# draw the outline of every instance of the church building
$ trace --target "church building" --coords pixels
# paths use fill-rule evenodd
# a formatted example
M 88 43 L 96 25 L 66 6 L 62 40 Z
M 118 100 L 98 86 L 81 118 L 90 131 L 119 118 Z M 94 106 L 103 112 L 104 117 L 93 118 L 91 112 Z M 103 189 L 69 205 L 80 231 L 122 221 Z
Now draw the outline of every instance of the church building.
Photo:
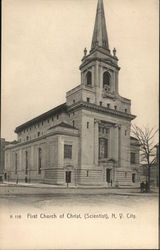
M 138 140 L 130 136 L 131 121 L 136 117 L 131 112 L 131 100 L 120 96 L 118 77 L 120 68 L 118 64 L 118 59 L 116 55 L 116 49 L 110 51 L 105 18 L 103 0 L 98 0 L 97 9 L 91 47 L 89 54 L 85 48 L 81 64 L 79 68 L 81 73 L 81 83 L 77 86 L 66 93 L 66 102 L 36 117 L 17 127 L 15 131 L 17 134 L 17 143 L 8 145 L 5 154 L 5 179 L 9 181 L 49 183 L 49 184 L 62 185 L 78 186 L 82 185 L 111 187 L 112 186 L 133 185 L 138 182 L 139 150 Z

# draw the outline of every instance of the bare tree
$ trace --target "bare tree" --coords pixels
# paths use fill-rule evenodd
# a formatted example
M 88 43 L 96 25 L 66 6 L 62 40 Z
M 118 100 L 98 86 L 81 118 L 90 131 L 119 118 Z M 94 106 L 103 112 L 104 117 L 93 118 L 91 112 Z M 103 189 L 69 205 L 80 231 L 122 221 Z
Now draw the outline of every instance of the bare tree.
M 148 187 L 148 191 L 150 191 L 150 169 L 155 159 L 156 154 L 155 141 L 155 135 L 157 134 L 158 130 L 158 129 L 144 127 L 144 129 L 141 128 L 135 125 L 132 125 L 132 130 L 131 130 L 134 137 L 139 141 L 140 147 L 140 151 L 141 161 L 147 164 L 147 177 Z

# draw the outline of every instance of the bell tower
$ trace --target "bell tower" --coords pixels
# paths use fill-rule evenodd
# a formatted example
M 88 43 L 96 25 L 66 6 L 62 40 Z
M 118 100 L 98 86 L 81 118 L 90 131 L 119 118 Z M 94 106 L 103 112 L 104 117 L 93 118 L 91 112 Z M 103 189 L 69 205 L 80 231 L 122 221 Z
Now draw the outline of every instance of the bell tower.
M 86 47 L 84 51 L 84 55 L 82 59 L 82 64 L 80 65 L 81 75 L 81 85 L 82 85 L 93 90 L 95 94 L 95 104 L 99 105 L 99 103 L 104 102 L 104 99 L 108 97 L 111 98 L 111 97 L 116 98 L 118 95 L 118 73 L 120 69 L 118 65 L 118 59 L 116 55 L 116 50 L 115 47 L 112 55 L 110 51 L 108 38 L 104 11 L 103 0 L 98 0 L 96 15 L 94 29 L 92 39 L 91 48 L 88 54 L 87 53 Z
M 80 67 L 81 75 L 81 84 L 67 92 L 67 106 L 70 120 L 75 127 L 79 129 L 80 142 L 79 161 L 79 165 L 82 170 L 79 179 L 80 182 L 87 183 L 90 177 L 93 183 L 98 182 L 111 183 L 111 178 L 114 183 L 118 181 L 127 183 L 127 171 L 129 177 L 131 172 L 130 163 L 130 132 L 131 120 L 135 118 L 135 116 L 131 114 L 131 100 L 120 96 L 118 88 L 118 78 L 119 72 L 118 59 L 116 55 L 116 49 L 110 50 L 103 3 L 103 0 L 98 0 L 96 15 L 90 51 L 88 53 L 86 48 L 84 49 L 84 53 Z

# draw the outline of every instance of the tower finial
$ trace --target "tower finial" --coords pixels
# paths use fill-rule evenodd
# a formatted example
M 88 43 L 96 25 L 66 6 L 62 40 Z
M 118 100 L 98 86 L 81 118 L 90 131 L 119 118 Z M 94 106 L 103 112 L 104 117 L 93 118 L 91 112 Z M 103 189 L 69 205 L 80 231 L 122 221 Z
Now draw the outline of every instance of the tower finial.
M 109 50 L 109 45 L 107 33 L 105 17 L 103 2 L 103 0 L 98 0 L 96 16 L 94 30 L 92 39 L 91 50 L 97 47 L 102 47 L 108 50 Z
M 114 47 L 113 52 L 114 57 L 116 57 L 116 49 Z
M 88 55 L 87 54 L 87 49 L 85 47 L 84 52 L 84 56 Z

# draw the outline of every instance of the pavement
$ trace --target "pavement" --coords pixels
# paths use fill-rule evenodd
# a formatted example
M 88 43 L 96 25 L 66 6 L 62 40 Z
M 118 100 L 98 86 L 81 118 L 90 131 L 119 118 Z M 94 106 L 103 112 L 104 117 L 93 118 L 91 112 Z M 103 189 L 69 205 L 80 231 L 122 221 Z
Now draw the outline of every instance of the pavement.
M 7 196 L 12 195 L 23 195 L 54 194 L 64 194 L 62 193 L 68 194 L 66 193 L 73 194 L 107 194 L 124 195 L 145 196 L 152 195 L 157 196 L 160 189 L 156 188 L 152 188 L 150 192 L 148 193 L 141 193 L 139 187 L 134 187 L 128 186 L 116 188 L 114 187 L 86 186 L 69 186 L 67 189 L 67 186 L 38 183 L 20 183 L 16 184 L 15 182 L 2 182 L 4 183 L 0 183 L 0 196 L 7 195 Z

